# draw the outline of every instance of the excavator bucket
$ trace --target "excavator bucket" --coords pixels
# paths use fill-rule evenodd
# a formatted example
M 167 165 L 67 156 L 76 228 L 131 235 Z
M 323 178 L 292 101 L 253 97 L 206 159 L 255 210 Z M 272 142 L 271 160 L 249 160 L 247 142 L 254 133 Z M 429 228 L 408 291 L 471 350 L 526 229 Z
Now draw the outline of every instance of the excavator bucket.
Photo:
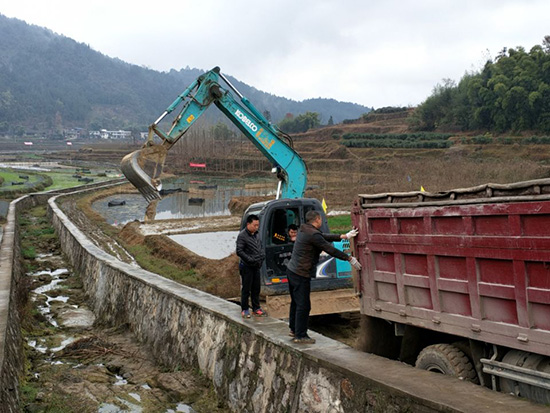
M 160 177 L 166 157 L 167 151 L 166 147 L 161 144 L 159 145 L 153 145 L 133 152 L 125 156 L 121 162 L 121 170 L 130 183 L 136 187 L 148 202 L 155 200 L 160 198 L 159 190 L 160 190 Z

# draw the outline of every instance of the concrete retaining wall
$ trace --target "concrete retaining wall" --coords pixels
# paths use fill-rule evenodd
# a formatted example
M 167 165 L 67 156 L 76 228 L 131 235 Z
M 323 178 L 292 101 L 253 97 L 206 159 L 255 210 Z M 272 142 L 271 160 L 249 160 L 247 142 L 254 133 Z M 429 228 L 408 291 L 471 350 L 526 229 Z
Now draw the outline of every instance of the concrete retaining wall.
M 15 247 L 14 241 L 17 237 L 15 221 L 16 204 L 12 203 L 8 211 L 7 222 L 3 230 L 2 242 L 0 248 L 0 374 L 0 411 L 13 412 L 17 411 L 19 399 L 19 378 L 23 370 L 23 360 L 20 324 L 20 316 L 17 306 L 20 289 L 21 272 L 18 268 L 20 249 Z
M 225 400 L 230 409 L 237 412 L 382 412 L 402 411 L 421 412 L 446 411 L 450 412 L 483 411 L 515 412 L 520 411 L 546 411 L 543 407 L 450 378 L 418 370 L 400 363 L 356 351 L 347 346 L 314 333 L 317 343 L 307 347 L 291 344 L 286 323 L 270 318 L 241 320 L 239 307 L 214 296 L 181 285 L 154 274 L 121 262 L 98 248 L 81 233 L 57 206 L 54 197 L 49 200 L 49 213 L 69 262 L 81 276 L 92 307 L 100 323 L 114 326 L 127 324 L 140 341 L 151 347 L 157 360 L 170 368 L 197 368 L 211 380 L 221 400 Z M 1 370 L 1 377 L 14 375 Z

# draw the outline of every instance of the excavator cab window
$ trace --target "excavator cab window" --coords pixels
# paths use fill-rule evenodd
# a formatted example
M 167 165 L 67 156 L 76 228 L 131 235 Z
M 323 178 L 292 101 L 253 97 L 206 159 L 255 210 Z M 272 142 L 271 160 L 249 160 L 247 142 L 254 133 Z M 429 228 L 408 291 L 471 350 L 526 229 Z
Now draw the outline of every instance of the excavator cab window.
M 266 240 L 266 244 L 271 245 L 281 245 L 290 243 L 288 235 L 288 227 L 292 224 L 299 226 L 299 208 L 289 208 L 285 209 L 281 208 L 274 211 L 271 217 L 268 228 L 268 235 Z
M 293 224 L 299 227 L 301 222 L 300 215 L 300 207 L 288 207 L 286 208 L 277 208 L 271 212 L 267 226 L 265 241 L 266 249 L 266 267 L 267 275 L 269 279 L 268 283 L 286 282 L 286 269 L 292 253 L 293 245 L 288 236 L 288 227 Z

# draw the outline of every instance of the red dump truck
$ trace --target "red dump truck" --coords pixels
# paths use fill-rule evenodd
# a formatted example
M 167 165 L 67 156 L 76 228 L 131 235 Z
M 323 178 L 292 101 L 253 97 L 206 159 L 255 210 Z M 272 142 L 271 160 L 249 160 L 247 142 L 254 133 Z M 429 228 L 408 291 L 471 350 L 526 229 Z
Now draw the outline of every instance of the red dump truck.
M 360 298 L 362 319 L 361 346 L 363 350 L 387 357 L 394 358 L 427 370 L 452 375 L 507 393 L 511 393 L 543 403 L 550 403 L 550 178 L 506 185 L 490 184 L 438 193 L 416 192 L 359 195 L 352 208 L 352 224 L 360 229 L 352 250 L 364 268 L 355 277 L 355 287 Z

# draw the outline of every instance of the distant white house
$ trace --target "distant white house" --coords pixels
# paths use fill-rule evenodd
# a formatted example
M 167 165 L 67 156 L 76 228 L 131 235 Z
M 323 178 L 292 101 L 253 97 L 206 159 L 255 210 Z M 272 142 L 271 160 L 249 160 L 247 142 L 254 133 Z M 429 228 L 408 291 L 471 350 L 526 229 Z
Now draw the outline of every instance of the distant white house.
M 114 140 L 119 139 L 127 139 L 131 138 L 131 132 L 129 131 L 122 130 L 112 131 L 104 129 L 102 129 L 98 131 L 91 131 L 90 130 L 89 135 L 91 138 L 110 139 Z

